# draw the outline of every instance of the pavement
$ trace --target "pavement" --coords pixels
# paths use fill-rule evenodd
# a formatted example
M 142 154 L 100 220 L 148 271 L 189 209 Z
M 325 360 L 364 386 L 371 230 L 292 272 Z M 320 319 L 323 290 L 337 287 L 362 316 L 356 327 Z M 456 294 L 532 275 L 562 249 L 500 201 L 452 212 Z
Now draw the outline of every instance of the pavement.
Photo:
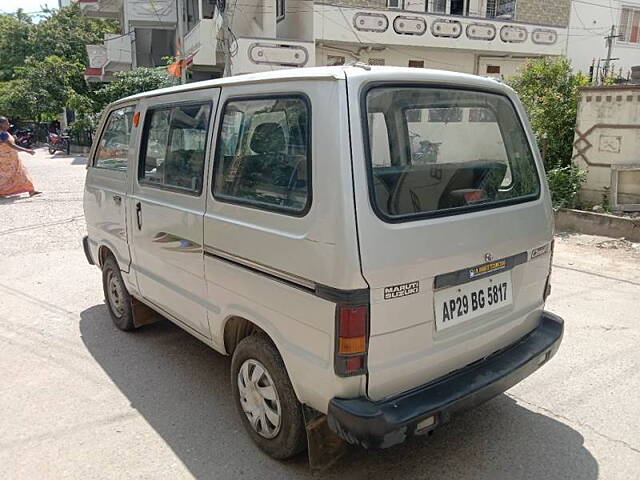
M 170 478 L 175 479 L 302 479 L 306 478 L 347 479 L 640 479 L 640 247 L 624 241 L 578 235 L 557 236 L 552 291 L 547 308 L 565 318 L 565 338 L 558 354 L 536 374 L 484 405 L 455 417 L 434 434 L 382 452 L 354 449 L 322 475 L 309 473 L 304 456 L 284 463 L 269 459 L 252 445 L 233 408 L 228 377 L 230 361 L 168 322 L 160 322 L 128 335 L 113 328 L 103 301 L 99 269 L 86 264 L 80 241 L 85 229 L 81 202 L 86 159 L 38 151 L 37 156 L 23 158 L 43 196 L 0 199 L 0 479 Z

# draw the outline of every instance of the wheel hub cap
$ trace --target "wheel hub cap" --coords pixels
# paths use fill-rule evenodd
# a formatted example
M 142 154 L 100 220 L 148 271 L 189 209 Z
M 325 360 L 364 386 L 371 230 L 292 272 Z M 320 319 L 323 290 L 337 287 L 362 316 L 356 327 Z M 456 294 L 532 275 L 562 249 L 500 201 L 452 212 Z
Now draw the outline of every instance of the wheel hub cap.
M 281 424 L 281 407 L 278 394 L 274 383 L 266 368 L 258 360 L 250 359 L 243 363 L 238 373 L 237 380 L 241 406 L 251 426 L 257 433 L 265 438 L 274 438 L 279 432 Z

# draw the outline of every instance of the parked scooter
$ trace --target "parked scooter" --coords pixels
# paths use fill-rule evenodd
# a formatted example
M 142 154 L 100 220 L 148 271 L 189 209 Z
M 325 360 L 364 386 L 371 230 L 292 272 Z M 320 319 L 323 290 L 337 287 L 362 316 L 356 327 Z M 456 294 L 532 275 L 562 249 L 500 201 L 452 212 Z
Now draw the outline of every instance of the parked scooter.
M 15 141 L 17 145 L 26 148 L 30 149 L 33 145 L 35 140 L 34 134 L 31 130 L 25 129 L 20 129 L 22 130 L 17 130 L 14 134 Z
M 69 135 L 61 134 L 50 132 L 48 135 L 48 150 L 50 154 L 53 154 L 57 151 L 62 151 L 69 155 L 70 153 L 70 145 L 71 143 Z

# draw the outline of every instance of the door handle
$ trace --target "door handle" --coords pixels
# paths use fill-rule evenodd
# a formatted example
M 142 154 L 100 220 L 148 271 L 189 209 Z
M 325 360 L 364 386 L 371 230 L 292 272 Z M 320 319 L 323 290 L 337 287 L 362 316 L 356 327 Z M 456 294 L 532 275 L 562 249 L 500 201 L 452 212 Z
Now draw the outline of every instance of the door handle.
M 122 200 L 121 196 L 117 194 L 114 194 L 113 197 L 114 202 L 119 205 L 121 204 L 121 200 Z
M 141 204 L 142 203 L 138 202 L 136 204 L 136 211 L 137 225 L 139 230 L 141 230 L 142 225 L 141 216 Z

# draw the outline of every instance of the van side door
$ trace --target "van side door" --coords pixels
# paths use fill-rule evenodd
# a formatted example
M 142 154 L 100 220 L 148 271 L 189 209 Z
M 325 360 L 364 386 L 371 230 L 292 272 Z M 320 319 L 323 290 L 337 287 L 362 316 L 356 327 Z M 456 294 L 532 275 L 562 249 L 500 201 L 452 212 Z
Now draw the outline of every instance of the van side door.
M 207 317 L 203 259 L 203 218 L 206 202 L 204 183 L 211 140 L 211 127 L 219 95 L 219 88 L 157 97 L 141 102 L 144 111 L 136 177 L 133 183 L 133 193 L 130 206 L 133 246 L 133 264 L 140 293 L 145 300 L 191 329 L 209 339 L 210 333 Z
M 89 159 L 88 164 L 84 196 L 84 206 L 88 235 L 92 250 L 96 253 L 99 246 L 105 246 L 113 253 L 121 269 L 128 272 L 131 258 L 127 239 L 126 216 L 126 198 L 129 192 L 128 170 L 133 117 L 135 110 L 135 103 L 116 107 L 107 113 L 100 132 L 100 136 Z

